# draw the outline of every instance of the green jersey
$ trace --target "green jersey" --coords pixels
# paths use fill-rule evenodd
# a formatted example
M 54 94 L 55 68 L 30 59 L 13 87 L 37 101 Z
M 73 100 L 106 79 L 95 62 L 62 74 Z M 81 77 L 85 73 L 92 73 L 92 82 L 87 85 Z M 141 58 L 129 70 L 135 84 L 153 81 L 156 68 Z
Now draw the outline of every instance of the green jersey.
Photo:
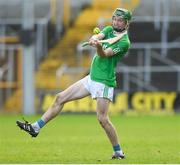
M 112 48 L 114 55 L 109 57 L 101 57 L 96 53 L 93 59 L 91 64 L 90 75 L 91 79 L 95 81 L 100 82 L 108 86 L 112 87 L 116 87 L 116 68 L 118 61 L 122 59 L 127 52 L 130 46 L 130 42 L 129 39 L 128 34 L 124 34 L 122 38 L 118 41 L 115 43 L 111 45 L 108 43 L 103 43 L 102 47 L 104 48 L 102 49 Z M 113 30 L 112 26 L 106 26 L 102 31 L 102 32 L 105 36 L 104 39 L 109 39 L 115 37 L 116 37 Z

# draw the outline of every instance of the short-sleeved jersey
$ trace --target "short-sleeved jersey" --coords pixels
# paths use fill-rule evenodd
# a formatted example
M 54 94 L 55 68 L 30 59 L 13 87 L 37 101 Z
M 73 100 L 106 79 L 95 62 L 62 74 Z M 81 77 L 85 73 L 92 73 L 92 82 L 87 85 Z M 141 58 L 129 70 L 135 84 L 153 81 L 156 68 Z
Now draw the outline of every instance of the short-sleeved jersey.
M 114 54 L 113 56 L 105 57 L 101 57 L 96 53 L 93 59 L 91 64 L 90 75 L 91 79 L 95 81 L 103 83 L 108 86 L 112 87 L 116 87 L 116 68 L 118 61 L 122 59 L 127 52 L 130 46 L 130 42 L 129 39 L 128 34 L 124 34 L 120 40 L 115 43 L 111 45 L 108 43 L 103 43 L 102 47 L 104 48 L 102 49 L 112 48 Z M 102 32 L 105 36 L 104 39 L 109 39 L 115 37 L 116 37 L 113 30 L 112 26 L 107 26 L 102 30 L 101 34 Z

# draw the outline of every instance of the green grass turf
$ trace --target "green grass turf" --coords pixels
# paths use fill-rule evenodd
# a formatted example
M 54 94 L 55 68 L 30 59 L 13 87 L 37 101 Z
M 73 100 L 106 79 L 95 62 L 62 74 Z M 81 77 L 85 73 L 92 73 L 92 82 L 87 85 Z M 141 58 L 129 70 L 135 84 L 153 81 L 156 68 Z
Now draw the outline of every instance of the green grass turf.
M 95 115 L 63 115 L 59 116 L 44 127 L 37 138 L 32 138 L 26 133 L 22 131 L 15 125 L 15 121 L 22 118 L 21 116 L 13 115 L 4 115 L 0 114 L 0 163 L 68 163 L 74 163 L 85 164 L 89 163 L 98 164 L 127 164 L 132 163 L 139 164 L 154 163 L 158 164 L 159 163 L 163 164 L 167 163 L 171 164 L 175 163 L 180 164 L 180 115 L 172 116 L 111 116 L 112 121 L 116 127 L 121 140 L 122 146 L 127 157 L 123 160 L 111 160 L 109 159 L 112 153 L 112 148 L 104 132 L 98 123 Z M 33 122 L 41 116 L 29 116 L 25 118 Z

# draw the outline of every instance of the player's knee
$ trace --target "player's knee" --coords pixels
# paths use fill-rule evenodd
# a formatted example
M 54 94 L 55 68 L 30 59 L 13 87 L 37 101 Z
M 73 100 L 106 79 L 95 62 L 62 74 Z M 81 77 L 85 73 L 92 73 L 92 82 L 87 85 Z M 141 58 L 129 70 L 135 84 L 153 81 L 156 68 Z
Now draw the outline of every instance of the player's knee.
M 104 127 L 108 124 L 108 120 L 107 116 L 100 116 L 102 115 L 98 116 L 98 120 L 101 126 Z
M 64 103 L 64 98 L 62 93 L 58 93 L 56 96 L 56 100 L 55 100 L 58 105 L 63 105 Z

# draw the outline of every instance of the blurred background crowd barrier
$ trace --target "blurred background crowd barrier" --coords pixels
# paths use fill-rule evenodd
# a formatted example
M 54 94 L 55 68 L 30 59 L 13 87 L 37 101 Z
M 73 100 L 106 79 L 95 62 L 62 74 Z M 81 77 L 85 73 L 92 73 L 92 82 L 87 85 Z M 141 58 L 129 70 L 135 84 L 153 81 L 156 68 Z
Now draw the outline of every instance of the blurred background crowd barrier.
M 114 8 L 121 7 L 129 9 L 133 14 L 133 19 L 130 25 L 129 34 L 132 45 L 129 51 L 123 60 L 118 64 L 117 71 L 117 79 L 118 85 L 115 91 L 114 101 L 111 105 L 110 113 L 131 112 L 159 112 L 176 113 L 180 112 L 180 18 L 180 0 L 78 0 L 0 0 L 0 107 L 0 112 L 15 112 L 27 114 L 41 113 L 49 107 L 56 94 L 89 73 L 90 62 L 94 54 L 95 50 L 89 47 L 82 48 L 81 44 L 91 36 L 94 27 L 98 27 L 101 29 L 105 26 L 111 24 L 111 19 Z M 95 112 L 95 102 L 88 97 L 79 101 L 72 102 L 66 105 L 64 111 L 67 112 Z

